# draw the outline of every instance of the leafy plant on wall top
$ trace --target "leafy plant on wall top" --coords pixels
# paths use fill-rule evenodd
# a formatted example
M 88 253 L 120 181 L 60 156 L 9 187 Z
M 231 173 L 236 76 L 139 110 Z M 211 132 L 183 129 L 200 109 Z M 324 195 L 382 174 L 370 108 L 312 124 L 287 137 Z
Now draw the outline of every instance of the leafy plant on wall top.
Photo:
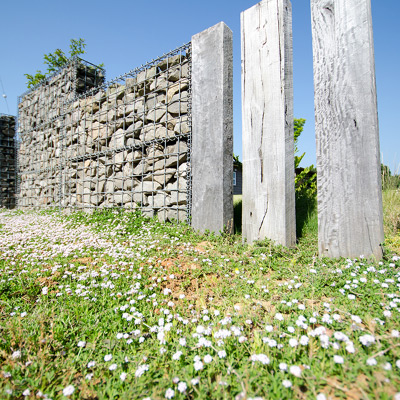
M 27 85 L 28 89 L 33 87 L 47 78 L 51 74 L 68 63 L 70 59 L 74 57 L 85 53 L 85 49 L 86 45 L 83 38 L 77 39 L 71 39 L 70 44 L 69 57 L 65 54 L 63 50 L 57 48 L 53 53 L 45 54 L 44 57 L 44 62 L 47 66 L 47 71 L 43 74 L 41 70 L 37 70 L 35 75 L 28 74 L 24 74 L 28 80 Z

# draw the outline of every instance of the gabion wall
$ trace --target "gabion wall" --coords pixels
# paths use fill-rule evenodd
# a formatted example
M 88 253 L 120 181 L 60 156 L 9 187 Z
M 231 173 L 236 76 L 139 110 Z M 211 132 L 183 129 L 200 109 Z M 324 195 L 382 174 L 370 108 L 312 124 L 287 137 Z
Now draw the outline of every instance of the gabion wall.
M 19 207 L 47 207 L 52 206 L 82 208 L 113 207 L 139 208 L 147 215 L 157 215 L 162 220 L 186 220 L 190 214 L 189 160 L 190 156 L 190 43 L 148 64 L 130 72 L 110 82 L 85 91 L 79 95 L 76 87 L 71 93 L 67 91 L 75 86 L 65 77 L 70 73 L 66 70 L 60 71 L 60 77 L 55 77 L 53 86 L 57 88 L 50 97 L 46 88 L 40 87 L 24 96 L 20 103 L 20 127 L 21 142 L 19 162 L 21 180 L 19 202 Z
M 17 152 L 15 132 L 15 117 L 10 115 L 0 114 L 0 207 L 14 208 L 16 204 L 16 181 L 17 177 L 16 172 L 16 152 Z

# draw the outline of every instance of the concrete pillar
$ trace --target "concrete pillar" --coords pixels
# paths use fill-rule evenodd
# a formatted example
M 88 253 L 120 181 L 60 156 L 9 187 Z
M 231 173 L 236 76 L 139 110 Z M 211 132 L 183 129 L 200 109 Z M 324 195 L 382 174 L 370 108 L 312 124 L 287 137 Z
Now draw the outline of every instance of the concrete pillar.
M 243 169 L 242 230 L 243 236 L 249 243 L 267 238 L 285 246 L 294 246 L 296 238 L 295 215 L 294 159 L 293 94 L 292 39 L 292 23 L 291 4 L 289 0 L 264 0 L 241 14 L 242 71 Z
M 344 257 L 375 256 L 378 260 L 383 255 L 380 244 L 384 241 L 379 140 L 373 42 L 371 8 L 370 0 L 311 0 L 314 65 L 315 108 L 316 130 L 317 164 L 319 251 L 321 256 Z
M 232 72 L 233 68 L 232 31 L 222 22 L 192 37 L 192 144 L 191 161 L 192 183 L 192 224 L 193 228 L 202 232 L 209 230 L 217 233 L 225 229 L 231 230 L 233 225 L 233 81 Z

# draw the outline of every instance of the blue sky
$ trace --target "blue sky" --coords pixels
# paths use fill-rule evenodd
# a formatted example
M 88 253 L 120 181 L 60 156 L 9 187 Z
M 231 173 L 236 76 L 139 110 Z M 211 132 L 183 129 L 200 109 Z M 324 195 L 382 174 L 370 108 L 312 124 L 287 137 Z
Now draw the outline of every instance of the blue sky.
M 254 0 L 209 0 L 195 1 L 171 0 L 167 1 L 155 0 L 140 1 L 134 0 L 60 1 L 36 0 L 9 1 L 3 0 L 1 4 L 1 14 L 0 33 L 1 37 L 0 74 L 9 108 L 3 98 L 0 98 L 0 113 L 16 114 L 18 96 L 26 90 L 26 79 L 24 73 L 33 73 L 38 69 L 44 70 L 43 55 L 60 48 L 67 52 L 71 38 L 84 38 L 87 45 L 85 59 L 94 63 L 104 62 L 108 79 L 112 79 L 190 41 L 191 36 L 221 21 L 225 22 L 233 31 L 234 43 L 234 152 L 241 157 L 240 30 L 240 12 L 256 4 Z M 400 134 L 397 116 L 400 109 L 400 81 L 398 73 L 400 62 L 400 34 L 398 18 L 400 14 L 400 0 L 372 0 L 372 6 L 374 33 L 381 149 L 382 160 L 395 172 L 400 173 Z M 294 69 L 294 107 L 295 117 L 307 120 L 299 145 L 301 152 L 307 152 L 302 165 L 315 164 L 314 113 L 311 28 L 309 0 L 292 0 L 293 13 Z

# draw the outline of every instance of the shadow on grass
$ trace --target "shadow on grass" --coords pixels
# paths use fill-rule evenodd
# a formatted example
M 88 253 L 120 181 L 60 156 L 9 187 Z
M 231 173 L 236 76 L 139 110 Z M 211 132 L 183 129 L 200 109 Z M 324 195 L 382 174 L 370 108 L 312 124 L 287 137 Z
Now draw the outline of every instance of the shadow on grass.
M 235 195 L 233 196 L 234 214 L 234 233 L 239 235 L 242 231 L 242 195 Z
M 307 232 L 312 233 L 316 233 L 318 228 L 317 213 L 317 202 L 315 196 L 296 196 L 296 235 L 299 240 Z M 234 208 L 234 233 L 240 234 L 242 231 L 242 195 L 235 195 L 233 200 Z
M 317 233 L 318 229 L 317 204 L 316 196 L 298 195 L 296 193 L 296 235 L 298 240 L 302 238 L 306 233 Z

